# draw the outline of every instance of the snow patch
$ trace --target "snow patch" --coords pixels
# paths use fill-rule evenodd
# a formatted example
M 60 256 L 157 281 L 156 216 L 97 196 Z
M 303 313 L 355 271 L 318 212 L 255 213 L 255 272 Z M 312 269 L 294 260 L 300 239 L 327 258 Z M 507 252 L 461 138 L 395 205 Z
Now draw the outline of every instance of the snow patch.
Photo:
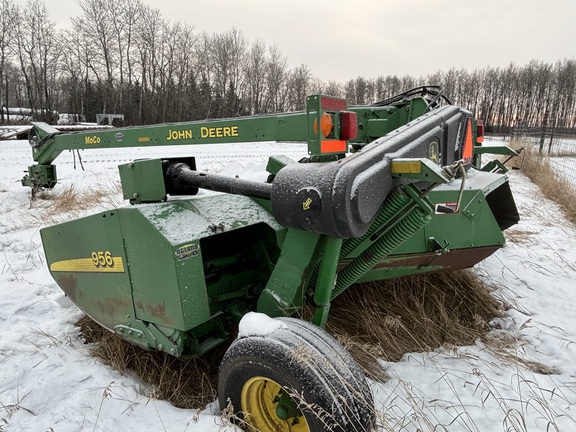
M 241 320 L 239 324 L 239 330 L 238 337 L 241 338 L 252 336 L 265 336 L 281 329 L 287 329 L 286 324 L 279 320 L 274 319 L 262 313 L 254 312 L 248 312 Z

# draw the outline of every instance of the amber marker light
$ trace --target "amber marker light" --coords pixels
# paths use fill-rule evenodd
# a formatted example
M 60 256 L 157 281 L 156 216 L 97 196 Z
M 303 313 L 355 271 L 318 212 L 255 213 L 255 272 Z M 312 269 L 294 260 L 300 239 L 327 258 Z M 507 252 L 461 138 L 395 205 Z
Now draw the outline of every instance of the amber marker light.
M 334 124 L 331 115 L 327 113 L 323 113 L 320 120 L 320 130 L 324 138 L 328 137 L 332 131 L 334 127 Z M 314 133 L 317 134 L 318 130 L 317 119 L 315 119 L 314 124 Z

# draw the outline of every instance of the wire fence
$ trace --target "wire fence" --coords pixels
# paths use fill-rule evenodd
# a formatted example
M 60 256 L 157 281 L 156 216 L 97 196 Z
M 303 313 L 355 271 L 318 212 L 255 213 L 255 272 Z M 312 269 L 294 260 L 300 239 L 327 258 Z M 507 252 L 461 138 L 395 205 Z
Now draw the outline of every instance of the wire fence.
M 513 139 L 521 140 L 526 145 L 532 147 L 534 151 L 539 153 L 548 158 L 550 163 L 556 171 L 559 177 L 563 179 L 576 188 L 576 134 L 560 133 L 554 134 L 554 133 L 538 130 L 529 134 L 525 133 L 516 134 L 513 136 L 495 135 L 486 137 L 488 140 L 506 143 Z
M 576 157 L 550 157 L 550 161 L 552 165 L 557 171 L 560 176 L 572 185 L 572 187 L 576 189 Z

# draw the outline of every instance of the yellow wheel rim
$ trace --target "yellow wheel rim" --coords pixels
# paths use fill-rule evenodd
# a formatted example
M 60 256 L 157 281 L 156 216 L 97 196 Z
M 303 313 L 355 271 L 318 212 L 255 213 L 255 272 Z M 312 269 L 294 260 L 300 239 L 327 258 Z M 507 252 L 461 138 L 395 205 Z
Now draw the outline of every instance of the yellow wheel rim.
M 241 408 L 245 420 L 252 431 L 271 432 L 311 432 L 305 417 L 297 409 L 297 415 L 290 416 L 290 410 L 285 410 L 282 401 L 288 399 L 293 405 L 293 401 L 288 397 L 286 392 L 281 385 L 268 378 L 258 376 L 250 379 L 243 385 L 241 393 Z M 293 409 L 291 414 L 294 414 Z

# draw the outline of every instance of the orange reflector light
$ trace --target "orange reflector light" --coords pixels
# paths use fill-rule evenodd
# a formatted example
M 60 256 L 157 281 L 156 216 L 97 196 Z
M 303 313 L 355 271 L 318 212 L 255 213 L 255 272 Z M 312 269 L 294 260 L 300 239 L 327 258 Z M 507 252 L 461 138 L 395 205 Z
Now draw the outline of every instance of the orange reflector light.
M 472 128 L 472 120 L 468 118 L 466 130 L 466 135 L 462 155 L 465 164 L 468 164 L 472 162 L 473 151 Z
M 341 130 L 340 139 L 347 140 L 356 139 L 358 127 L 357 126 L 357 112 L 343 111 L 340 118 L 341 124 Z
M 320 130 L 324 138 L 328 137 L 332 131 L 334 126 L 334 124 L 331 116 L 327 113 L 323 113 L 320 120 Z M 318 128 L 317 119 L 315 119 L 314 122 L 314 133 L 317 134 L 318 132 Z
M 333 129 L 334 125 L 332 118 L 329 113 L 323 113 L 321 117 L 320 124 L 320 129 L 323 136 L 326 137 L 330 134 Z

